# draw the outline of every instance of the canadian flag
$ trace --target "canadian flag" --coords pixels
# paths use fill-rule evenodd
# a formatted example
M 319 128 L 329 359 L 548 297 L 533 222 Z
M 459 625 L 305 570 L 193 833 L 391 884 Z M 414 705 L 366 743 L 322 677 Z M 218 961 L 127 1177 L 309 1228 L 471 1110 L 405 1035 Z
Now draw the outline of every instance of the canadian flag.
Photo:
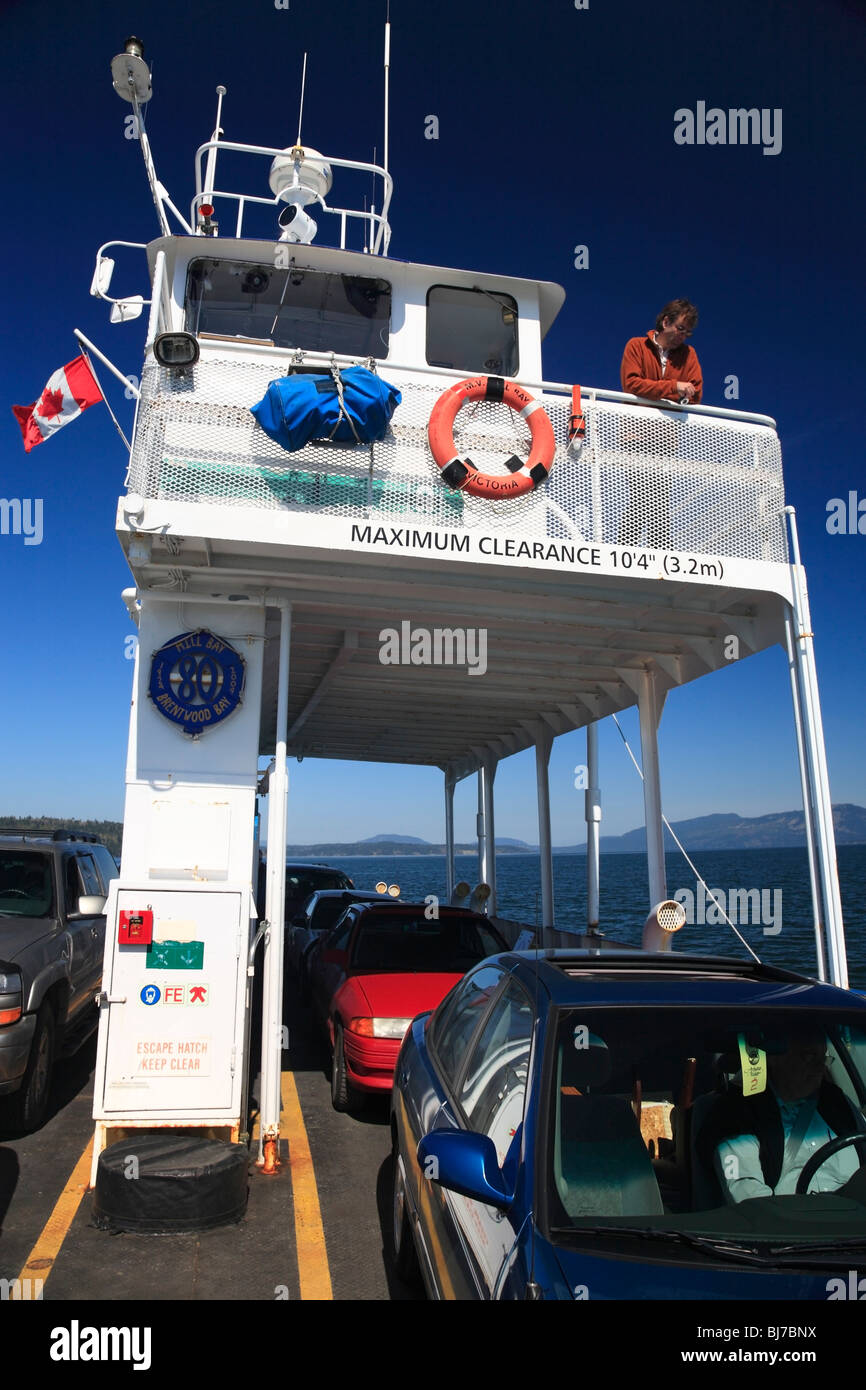
M 26 407 L 13 405 L 12 409 L 21 429 L 25 450 L 28 452 L 78 416 L 87 408 L 104 399 L 87 360 L 82 354 L 72 362 L 54 373 L 47 383 L 38 401 Z

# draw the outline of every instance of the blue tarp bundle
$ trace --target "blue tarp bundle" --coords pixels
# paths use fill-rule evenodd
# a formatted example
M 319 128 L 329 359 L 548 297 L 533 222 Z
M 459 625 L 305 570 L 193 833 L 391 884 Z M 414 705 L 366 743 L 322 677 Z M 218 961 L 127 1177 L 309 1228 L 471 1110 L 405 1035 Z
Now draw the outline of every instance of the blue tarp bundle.
M 384 437 L 394 411 L 401 400 L 401 392 L 365 368 L 356 366 L 341 371 L 344 407 L 341 411 L 337 382 L 333 375 L 296 374 L 276 379 L 270 383 L 263 399 L 250 409 L 268 435 L 288 451 L 298 451 L 312 439 L 330 439 L 345 443 L 378 441 Z

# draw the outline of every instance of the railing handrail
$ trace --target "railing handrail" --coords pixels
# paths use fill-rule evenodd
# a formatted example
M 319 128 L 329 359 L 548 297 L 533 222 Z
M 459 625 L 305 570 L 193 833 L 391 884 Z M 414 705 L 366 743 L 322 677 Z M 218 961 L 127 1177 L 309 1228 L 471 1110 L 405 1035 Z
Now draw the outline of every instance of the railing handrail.
M 317 152 L 316 156 L 332 167 L 349 169 L 378 176 L 382 179 L 384 192 L 381 212 L 329 208 L 321 196 L 313 198 L 327 213 L 337 216 L 353 216 L 366 219 L 378 229 L 372 251 L 376 255 L 384 237 L 386 245 L 391 231 L 387 220 L 393 189 L 393 179 L 386 169 L 378 164 L 330 157 Z M 211 138 L 199 147 L 195 156 L 196 193 L 191 203 L 191 221 L 194 227 L 197 204 L 203 201 L 204 187 L 202 172 L 202 158 L 207 153 L 220 150 L 270 157 L 285 155 L 288 147 L 267 147 Z M 240 202 L 260 202 L 279 207 L 280 199 L 275 195 L 273 199 L 265 199 L 255 195 L 213 191 L 209 196 L 227 198 Z
M 755 424 L 777 431 L 777 423 L 773 417 L 725 408 L 700 405 L 682 405 L 661 400 L 652 400 L 617 391 L 589 386 L 581 383 L 581 391 L 587 398 L 648 408 L 658 408 L 679 414 L 714 417 L 735 422 Z M 439 367 L 375 358 L 377 369 L 437 376 L 457 381 L 485 373 L 470 373 L 465 370 Z M 284 361 L 286 353 L 300 353 L 304 361 L 310 359 L 324 364 L 351 365 L 367 362 L 369 358 L 316 350 L 278 348 L 255 345 L 265 352 L 279 353 Z M 529 390 L 570 395 L 574 384 L 521 378 L 519 384 Z M 232 346 L 231 339 L 211 340 L 204 338 L 200 342 L 208 351 Z

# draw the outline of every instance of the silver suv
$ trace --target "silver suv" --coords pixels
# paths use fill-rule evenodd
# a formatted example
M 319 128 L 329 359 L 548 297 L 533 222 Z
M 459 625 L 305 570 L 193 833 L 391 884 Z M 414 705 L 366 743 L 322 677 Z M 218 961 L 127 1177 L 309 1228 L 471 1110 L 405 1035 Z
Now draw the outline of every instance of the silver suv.
M 38 1129 L 46 1113 L 55 1059 L 73 1054 L 95 1029 L 98 1019 L 96 1001 L 101 985 L 105 934 L 104 906 L 110 880 L 119 874 L 112 855 L 96 836 L 70 830 L 27 831 L 0 829 L 0 1099 L 0 1124 L 22 1130 Z

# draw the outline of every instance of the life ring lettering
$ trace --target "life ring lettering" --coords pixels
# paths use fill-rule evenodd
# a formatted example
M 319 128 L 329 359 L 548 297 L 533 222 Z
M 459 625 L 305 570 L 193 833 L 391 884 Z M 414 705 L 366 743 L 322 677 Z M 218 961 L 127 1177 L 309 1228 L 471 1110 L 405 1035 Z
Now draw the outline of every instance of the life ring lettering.
M 542 404 L 516 383 L 494 376 L 481 376 L 464 380 L 449 387 L 434 405 L 428 424 L 428 438 L 433 457 L 447 486 L 480 498 L 518 497 L 531 491 L 547 478 L 554 461 L 556 445 L 552 424 Z M 514 454 L 504 461 L 511 476 L 499 476 L 482 473 L 470 459 L 456 456 L 453 432 L 456 417 L 463 403 L 475 400 L 502 401 L 518 413 L 528 424 L 531 435 L 530 455 L 526 463 Z

